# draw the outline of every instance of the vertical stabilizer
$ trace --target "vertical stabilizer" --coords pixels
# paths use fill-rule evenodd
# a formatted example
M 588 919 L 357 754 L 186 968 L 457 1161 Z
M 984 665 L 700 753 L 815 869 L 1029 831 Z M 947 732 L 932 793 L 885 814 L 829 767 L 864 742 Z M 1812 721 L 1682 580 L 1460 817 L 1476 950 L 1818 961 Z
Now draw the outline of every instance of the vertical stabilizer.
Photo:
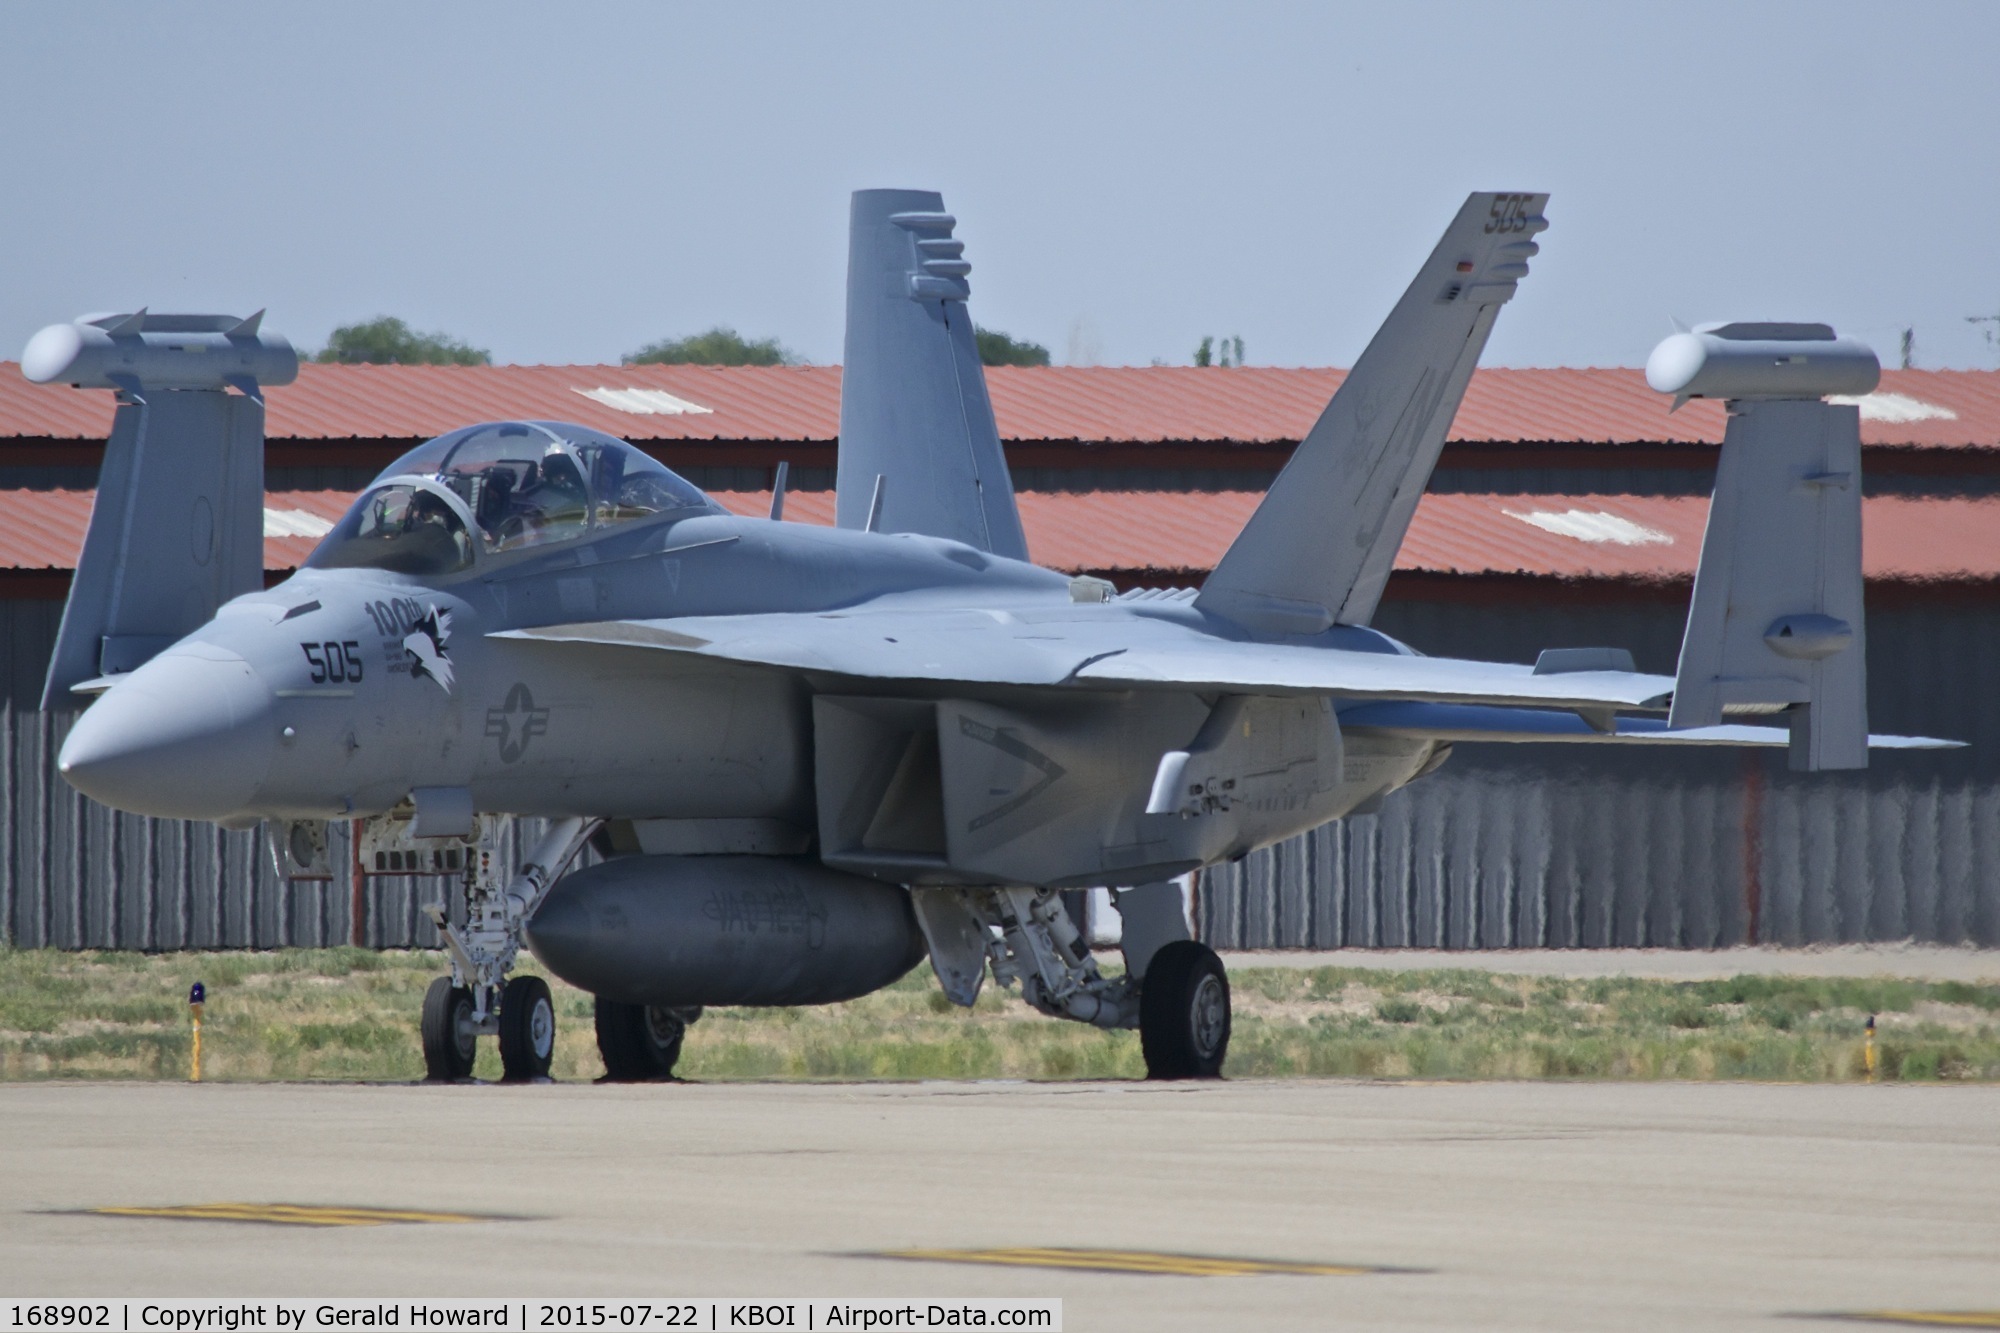
M 1786 711 L 1791 723 L 1791 767 L 1804 771 L 1866 767 L 1868 743 L 1863 600 L 1859 407 L 1822 402 L 1822 394 L 1867 394 L 1880 379 L 1876 358 L 1866 346 L 1836 337 L 1826 325 L 1738 323 L 1673 335 L 1656 348 L 1646 367 L 1651 387 L 1677 397 L 1724 397 L 1729 413 L 1668 723 L 1674 728 L 1716 725 L 1729 713 Z
M 1026 546 L 967 309 L 969 264 L 938 192 L 866 189 L 852 198 L 846 324 L 836 496 L 838 526 L 861 529 L 875 508 L 875 530 L 948 537 L 1001 556 L 1026 559 Z
M 1415 509 L 1500 306 L 1512 297 L 1538 247 L 1532 238 L 1545 228 L 1546 193 L 1476 193 L 1471 196 L 1203 588 L 1196 605 L 1263 633 L 1315 633 L 1333 624 L 1366 625 L 1374 612 Z
M 73 706 L 72 685 L 133 670 L 165 647 L 208 621 L 224 601 L 263 586 L 263 385 L 287 383 L 296 376 L 297 358 L 286 339 L 261 330 L 260 316 L 157 315 L 144 312 L 46 328 L 33 337 L 21 360 L 30 380 L 120 391 L 89 523 L 45 684 L 42 708 Z

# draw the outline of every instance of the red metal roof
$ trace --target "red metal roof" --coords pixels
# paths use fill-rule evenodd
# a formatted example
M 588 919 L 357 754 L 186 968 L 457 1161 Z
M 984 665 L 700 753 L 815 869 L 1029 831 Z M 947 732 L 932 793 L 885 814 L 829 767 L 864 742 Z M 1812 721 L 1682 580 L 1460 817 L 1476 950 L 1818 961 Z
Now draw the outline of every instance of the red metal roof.
M 1519 575 L 1573 579 L 1682 580 L 1694 574 L 1708 503 L 1699 497 L 1567 496 L 1495 496 L 1454 494 L 1425 496 L 1397 561 L 1399 571 L 1468 575 Z M 1261 500 L 1257 493 L 1096 492 L 1023 494 L 1019 501 L 1032 555 L 1041 564 L 1064 570 L 1161 571 L 1194 577 L 1213 566 Z M 1864 565 L 1871 581 L 1962 582 L 2000 579 L 2000 499 L 1869 497 L 1864 502 Z M 58 571 L 72 569 L 88 520 L 93 493 L 78 491 L 0 491 L 0 568 Z M 339 491 L 267 493 L 267 531 L 302 514 L 329 524 L 343 513 L 353 497 Z M 273 570 L 295 569 L 318 542 L 313 536 L 266 536 L 266 565 Z M 832 492 L 802 492 L 787 496 L 786 520 L 829 525 L 833 520 Z M 767 514 L 769 494 L 724 491 L 713 496 L 735 514 Z
M 0 569 L 72 571 L 87 529 L 94 493 L 89 491 L 10 491 L 0 491 Z M 287 516 L 300 512 L 329 525 L 344 513 L 354 498 L 350 493 L 327 491 L 301 492 L 267 492 L 264 501 L 267 531 L 273 525 L 272 515 Z M 296 568 L 318 543 L 315 536 L 266 536 L 265 559 L 267 570 Z
M 1424 496 L 1395 565 L 1399 571 L 1470 575 L 1504 574 L 1571 579 L 1681 580 L 1693 577 L 1709 508 L 1705 497 L 1563 496 L 1502 496 L 1449 494 Z M 1044 565 L 1066 570 L 1206 572 L 1218 561 L 1263 497 L 1253 492 L 1188 493 L 1160 492 L 1023 493 L 1018 499 L 1032 557 Z M 1868 579 L 1904 582 L 1961 582 L 2000 579 L 2000 499 L 1870 497 L 1864 500 L 1864 569 Z M 832 493 L 814 492 L 787 496 L 786 519 L 831 524 Z M 712 496 L 735 513 L 768 514 L 769 494 L 730 492 Z
M 634 440 L 831 442 L 838 432 L 839 367 L 566 366 L 344 366 L 307 364 L 295 384 L 271 389 L 268 434 L 273 439 L 423 439 L 475 421 L 514 417 L 570 420 Z M 1142 367 L 992 367 L 986 372 L 1002 437 L 1011 441 L 1274 443 L 1302 439 L 1345 374 L 1337 369 Z M 1675 414 L 1634 369 L 1484 369 L 1476 371 L 1451 433 L 1453 441 L 1509 443 L 1718 443 L 1724 421 L 1719 404 L 1695 401 Z M 1886 371 L 1875 409 L 1864 410 L 1863 441 L 1876 446 L 2000 449 L 2000 371 Z M 108 432 L 112 406 L 109 392 L 29 384 L 12 363 L 0 363 L 0 438 L 102 439 Z M 598 390 L 651 391 L 708 411 L 634 413 L 586 396 Z

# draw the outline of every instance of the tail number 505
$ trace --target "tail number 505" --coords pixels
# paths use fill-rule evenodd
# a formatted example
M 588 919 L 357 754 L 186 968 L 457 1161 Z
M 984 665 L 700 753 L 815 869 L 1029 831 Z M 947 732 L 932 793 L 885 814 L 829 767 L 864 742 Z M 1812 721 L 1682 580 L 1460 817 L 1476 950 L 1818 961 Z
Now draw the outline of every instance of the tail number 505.
M 1489 220 L 1482 230 L 1486 233 L 1510 234 L 1526 231 L 1534 220 L 1529 211 L 1532 196 L 1520 193 L 1497 195 L 1489 209 Z

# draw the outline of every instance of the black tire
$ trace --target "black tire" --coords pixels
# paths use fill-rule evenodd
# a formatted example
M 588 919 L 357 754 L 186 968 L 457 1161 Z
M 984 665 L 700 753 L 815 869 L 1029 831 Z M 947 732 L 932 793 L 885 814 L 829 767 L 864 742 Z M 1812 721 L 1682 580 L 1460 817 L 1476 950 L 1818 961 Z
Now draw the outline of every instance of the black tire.
M 472 996 L 468 988 L 454 986 L 449 978 L 436 978 L 428 989 L 422 1010 L 421 1035 L 427 1080 L 437 1082 L 450 1082 L 470 1077 L 473 1068 L 477 1037 L 472 1027 Z
M 1230 1034 L 1230 995 L 1223 963 L 1213 950 L 1197 941 L 1171 941 L 1152 956 L 1141 984 L 1141 1042 L 1149 1079 L 1171 1080 L 1220 1078 Z
M 595 1025 L 599 1049 L 606 1068 L 605 1081 L 616 1082 L 662 1081 L 671 1079 L 684 1042 L 687 1025 L 699 1013 L 615 1002 L 599 997 L 595 1003 Z
M 503 989 L 500 1008 L 498 1039 L 504 1079 L 508 1081 L 527 1081 L 547 1078 L 552 1062 L 556 1025 L 551 994 L 547 985 L 539 976 L 525 975 L 512 978 Z

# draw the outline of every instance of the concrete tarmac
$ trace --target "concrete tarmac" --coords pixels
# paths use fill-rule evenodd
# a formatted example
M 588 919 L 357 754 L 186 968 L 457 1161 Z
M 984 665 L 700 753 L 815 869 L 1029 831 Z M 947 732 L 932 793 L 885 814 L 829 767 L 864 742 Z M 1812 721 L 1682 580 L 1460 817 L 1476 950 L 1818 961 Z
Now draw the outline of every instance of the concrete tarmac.
M 1784 1329 L 1802 1315 L 1889 1308 L 2000 1309 L 2000 1087 L 1693 1084 L 1438 1084 L 1295 1081 L 1198 1085 L 1076 1084 L 457 1086 L 18 1084 L 0 1087 L 0 1293 L 9 1296 L 1060 1296 L 1068 1329 Z M 1351 1276 L 1181 1277 L 868 1258 L 886 1250 L 1025 1246 L 1153 1251 L 1410 1269 Z M 519 1220 L 326 1228 L 94 1215 L 80 1209 L 225 1201 L 461 1211 Z

